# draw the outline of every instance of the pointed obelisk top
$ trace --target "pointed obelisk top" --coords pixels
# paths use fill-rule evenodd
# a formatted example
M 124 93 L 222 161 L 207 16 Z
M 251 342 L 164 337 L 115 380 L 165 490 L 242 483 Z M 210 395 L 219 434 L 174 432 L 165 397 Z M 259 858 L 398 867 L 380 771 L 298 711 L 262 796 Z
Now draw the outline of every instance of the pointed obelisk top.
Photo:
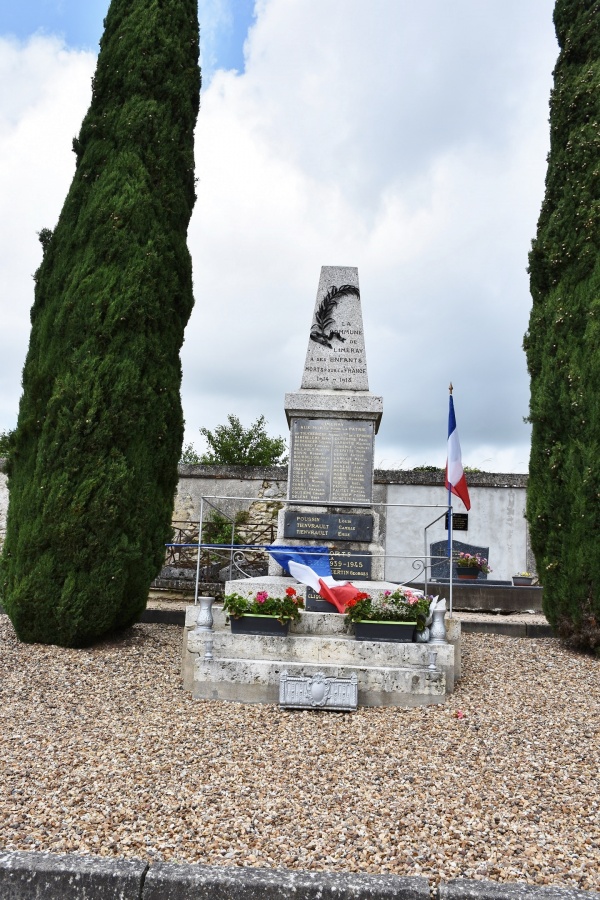
M 369 391 L 358 275 L 358 269 L 354 267 L 322 266 L 306 357 L 301 389 L 324 390 Z

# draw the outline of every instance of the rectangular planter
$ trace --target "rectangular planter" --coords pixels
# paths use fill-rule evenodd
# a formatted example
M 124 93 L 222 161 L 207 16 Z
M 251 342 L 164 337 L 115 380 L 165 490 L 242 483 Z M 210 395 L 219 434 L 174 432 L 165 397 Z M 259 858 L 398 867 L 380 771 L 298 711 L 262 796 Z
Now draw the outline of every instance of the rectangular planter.
M 264 615 L 252 614 L 234 618 L 230 617 L 231 630 L 233 634 L 245 634 L 277 636 L 287 636 L 290 622 L 287 619 L 283 624 L 276 617 Z
M 362 641 L 403 642 L 413 642 L 417 622 L 369 621 L 353 622 L 356 640 Z
M 528 586 L 532 586 L 533 582 L 533 577 L 523 576 L 512 576 L 512 580 L 513 586 L 522 586 L 520 587 Z

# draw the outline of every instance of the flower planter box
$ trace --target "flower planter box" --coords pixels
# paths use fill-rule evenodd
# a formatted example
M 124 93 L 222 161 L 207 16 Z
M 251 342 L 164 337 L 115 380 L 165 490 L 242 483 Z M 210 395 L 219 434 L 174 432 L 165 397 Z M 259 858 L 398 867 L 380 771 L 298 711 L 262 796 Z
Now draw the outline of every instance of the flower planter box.
M 417 623 L 413 622 L 373 621 L 362 621 L 353 622 L 356 640 L 362 641 L 405 642 L 413 642 Z
M 513 586 L 532 586 L 533 582 L 533 576 L 521 576 L 513 575 L 512 580 Z
M 245 634 L 277 636 L 287 636 L 290 624 L 289 619 L 282 623 L 273 616 L 249 614 L 230 619 L 231 628 L 232 634 Z
M 480 573 L 479 569 L 475 567 L 457 567 L 455 571 L 457 579 L 462 580 L 466 580 L 473 581 L 477 580 Z

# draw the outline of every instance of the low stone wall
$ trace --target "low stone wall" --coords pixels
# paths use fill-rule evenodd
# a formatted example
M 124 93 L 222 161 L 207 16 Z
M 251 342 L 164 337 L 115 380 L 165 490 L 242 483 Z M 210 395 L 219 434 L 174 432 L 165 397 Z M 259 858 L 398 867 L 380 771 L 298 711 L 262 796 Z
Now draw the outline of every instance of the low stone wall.
M 468 532 L 454 532 L 454 540 L 489 548 L 492 579 L 509 582 L 516 571 L 534 571 L 534 561 L 530 546 L 525 511 L 527 476 L 521 474 L 483 473 L 468 474 L 472 506 L 468 516 Z M 409 581 L 414 575 L 410 560 L 401 558 L 422 556 L 424 552 L 424 528 L 441 514 L 447 500 L 443 471 L 419 472 L 396 470 L 374 470 L 374 502 L 383 505 L 375 507 L 380 515 L 380 532 L 386 555 L 385 579 L 395 582 Z M 275 522 L 278 502 L 285 499 L 287 491 L 287 467 L 239 467 L 186 465 L 179 468 L 179 483 L 173 519 L 198 521 L 201 496 L 217 498 L 210 501 L 231 516 L 244 507 L 244 502 L 224 499 L 228 497 L 244 497 L 269 506 L 260 509 Z M 445 539 L 447 535 L 443 519 L 428 531 L 428 544 Z M 464 511 L 461 501 L 455 500 L 455 511 Z
M 477 546 L 488 547 L 494 580 L 510 582 L 512 575 L 520 571 L 533 571 L 534 562 L 530 547 L 525 512 L 527 476 L 516 474 L 470 473 L 468 477 L 472 506 L 468 516 L 468 532 L 455 532 L 454 539 Z M 416 472 L 397 470 L 374 470 L 374 502 L 387 505 L 375 507 L 380 515 L 381 540 L 385 550 L 385 579 L 397 583 L 411 580 L 415 573 L 408 558 L 424 554 L 424 527 L 442 513 L 446 497 L 443 472 Z M 202 497 L 211 498 L 205 505 L 204 516 L 208 516 L 213 505 L 232 518 L 240 509 L 249 511 L 249 529 L 258 521 L 272 523 L 276 529 L 278 511 L 287 494 L 287 467 L 260 467 L 181 465 L 173 515 L 174 522 L 198 524 Z M 5 462 L 0 459 L 0 542 L 6 526 L 8 491 Z M 428 530 L 428 544 L 443 540 L 447 536 L 443 519 Z M 463 510 L 462 504 L 457 499 L 456 510 Z
M 38 852 L 0 852 L 0 897 L 7 900 L 138 900 L 270 900 L 371 900 L 431 900 L 430 886 L 426 878 L 397 876 L 295 871 L 280 869 L 257 869 L 242 867 L 218 867 L 188 864 L 158 863 L 150 865 L 141 860 L 97 858 L 70 854 L 60 855 Z M 456 879 L 438 886 L 437 900 L 595 900 L 600 900 L 600 894 L 568 888 L 539 887 L 523 884 L 498 884 L 490 882 Z

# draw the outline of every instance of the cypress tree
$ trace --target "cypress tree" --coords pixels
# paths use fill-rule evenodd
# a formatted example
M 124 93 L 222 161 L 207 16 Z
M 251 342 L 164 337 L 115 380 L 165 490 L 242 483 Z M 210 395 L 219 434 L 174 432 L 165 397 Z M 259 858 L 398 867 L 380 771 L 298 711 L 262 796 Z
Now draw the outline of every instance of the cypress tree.
M 560 51 L 555 70 L 550 106 L 551 146 L 548 162 L 545 195 L 529 260 L 530 281 L 533 304 L 525 345 L 531 382 L 530 420 L 533 426 L 527 509 L 532 544 L 544 593 L 544 610 L 554 629 L 574 647 L 600 652 L 600 554 L 597 543 L 600 532 L 600 4 L 594 0 L 556 0 L 554 20 Z
M 75 142 L 76 171 L 55 230 L 39 232 L 45 253 L 36 275 L 30 343 L 23 373 L 23 391 L 9 467 L 10 504 L 2 563 L 2 601 L 21 640 L 80 647 L 135 621 L 145 607 L 150 583 L 162 565 L 170 524 L 183 431 L 180 391 L 181 371 L 179 353 L 193 303 L 191 262 L 186 243 L 187 229 L 195 199 L 193 137 L 199 102 L 197 0 L 112 0 L 105 22 L 90 106 Z

